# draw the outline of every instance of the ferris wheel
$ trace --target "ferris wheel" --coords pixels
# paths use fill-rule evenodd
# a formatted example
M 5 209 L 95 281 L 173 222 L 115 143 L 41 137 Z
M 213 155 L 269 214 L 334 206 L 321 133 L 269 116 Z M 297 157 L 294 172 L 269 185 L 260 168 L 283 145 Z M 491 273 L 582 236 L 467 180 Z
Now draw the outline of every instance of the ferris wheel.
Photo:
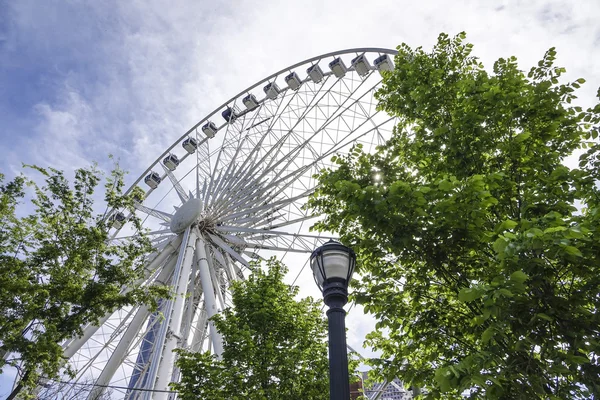
M 65 358 L 76 374 L 72 380 L 62 383 L 60 393 L 77 392 L 81 386 L 88 386 L 87 399 L 98 398 L 106 388 L 110 388 L 112 398 L 139 399 L 174 399 L 167 384 L 178 379 L 174 349 L 209 350 L 218 356 L 222 351 L 222 339 L 209 320 L 214 314 L 231 305 L 228 288 L 231 282 L 247 277 L 251 260 L 276 256 L 290 267 L 290 273 L 300 273 L 302 266 L 298 259 L 308 260 L 309 253 L 331 237 L 309 232 L 308 228 L 319 218 L 303 207 L 316 185 L 314 175 L 323 168 L 332 166 L 331 156 L 347 153 L 353 145 L 360 143 L 366 151 L 372 151 L 390 137 L 396 120 L 377 109 L 374 94 L 381 84 L 380 72 L 393 69 L 392 57 L 397 51 L 377 48 L 357 48 L 325 54 L 300 62 L 271 75 L 236 95 L 202 119 L 166 149 L 130 188 L 143 187 L 146 193 L 136 199 L 136 212 L 150 231 L 154 252 L 148 255 L 143 285 L 169 284 L 177 294 L 174 298 L 161 301 L 159 312 L 152 313 L 145 307 L 121 309 L 101 319 L 98 324 L 85 327 L 81 336 L 63 344 Z M 125 240 L 134 233 L 127 222 L 128 216 L 123 210 L 114 210 L 111 216 L 114 240 Z

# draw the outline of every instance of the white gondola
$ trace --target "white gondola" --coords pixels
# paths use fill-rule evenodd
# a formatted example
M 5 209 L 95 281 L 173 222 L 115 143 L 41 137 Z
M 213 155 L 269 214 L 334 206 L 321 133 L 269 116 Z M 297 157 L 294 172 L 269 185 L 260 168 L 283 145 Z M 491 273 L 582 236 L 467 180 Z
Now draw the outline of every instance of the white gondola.
M 216 125 L 212 122 L 208 121 L 202 128 L 202 132 L 209 138 L 213 138 L 216 134 L 218 129 Z
M 195 138 L 189 137 L 187 139 L 183 141 L 182 146 L 189 154 L 193 154 L 196 150 L 198 146 L 198 142 Z
M 307 69 L 307 73 L 312 81 L 315 83 L 317 83 L 321 82 L 324 77 L 324 74 L 322 70 L 318 64 L 314 64 Z
M 161 176 L 157 173 L 152 171 L 150 174 L 145 177 L 144 182 L 153 189 L 157 188 L 161 181 Z
M 244 97 L 242 101 L 248 110 L 252 110 L 258 107 L 259 105 L 258 101 L 254 95 L 252 94 L 248 94 L 248 95 Z
M 271 99 L 272 100 L 276 99 L 280 92 L 278 85 L 274 82 L 271 83 L 267 84 L 263 89 L 267 97 Z
M 235 112 L 234 111 L 231 107 L 227 107 L 221 114 L 222 116 L 226 121 L 231 123 L 235 121 L 237 117 Z
M 169 170 L 174 171 L 177 167 L 179 164 L 179 160 L 176 155 L 172 154 L 170 154 L 165 158 L 163 159 L 163 163 Z
M 341 78 L 346 74 L 347 70 L 347 68 L 345 64 L 342 59 L 338 57 L 333 60 L 333 61 L 329 63 L 329 67 L 337 78 Z
M 394 69 L 394 65 L 391 59 L 388 54 L 385 54 L 380 56 L 374 60 L 374 65 L 380 72 L 383 71 L 391 71 Z
M 298 90 L 301 86 L 302 82 L 296 72 L 291 72 L 290 74 L 285 77 L 285 81 L 288 85 L 290 89 L 294 90 Z
M 112 227 L 116 229 L 120 229 L 124 224 L 126 222 L 126 218 L 124 214 L 120 212 L 118 212 L 111 215 L 110 219 Z
M 353 59 L 351 64 L 360 76 L 364 76 L 368 75 L 372 68 L 368 61 L 364 55 L 359 55 L 359 56 Z

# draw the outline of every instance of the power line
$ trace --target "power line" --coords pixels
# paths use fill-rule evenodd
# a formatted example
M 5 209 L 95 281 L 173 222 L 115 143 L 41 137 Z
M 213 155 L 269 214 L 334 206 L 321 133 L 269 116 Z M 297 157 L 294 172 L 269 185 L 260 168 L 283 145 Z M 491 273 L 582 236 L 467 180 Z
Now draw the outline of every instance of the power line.
M 114 389 L 122 389 L 134 391 L 152 392 L 163 393 L 167 393 L 180 394 L 176 391 L 166 390 L 154 389 L 134 388 L 112 385 L 104 385 L 93 383 L 70 382 L 66 381 L 61 381 L 51 380 L 53 382 L 75 386 L 75 385 L 91 387 L 100 387 Z

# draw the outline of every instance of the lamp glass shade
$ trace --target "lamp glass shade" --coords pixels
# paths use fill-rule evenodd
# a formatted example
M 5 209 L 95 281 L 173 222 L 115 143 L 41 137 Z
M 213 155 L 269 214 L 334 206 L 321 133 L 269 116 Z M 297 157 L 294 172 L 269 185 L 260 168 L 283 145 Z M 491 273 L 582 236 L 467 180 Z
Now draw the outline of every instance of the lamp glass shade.
M 311 259 L 311 265 L 316 283 L 322 289 L 324 284 L 328 280 L 334 279 L 344 281 L 347 285 L 355 268 L 355 254 L 351 249 L 336 242 L 330 241 L 313 252 Z

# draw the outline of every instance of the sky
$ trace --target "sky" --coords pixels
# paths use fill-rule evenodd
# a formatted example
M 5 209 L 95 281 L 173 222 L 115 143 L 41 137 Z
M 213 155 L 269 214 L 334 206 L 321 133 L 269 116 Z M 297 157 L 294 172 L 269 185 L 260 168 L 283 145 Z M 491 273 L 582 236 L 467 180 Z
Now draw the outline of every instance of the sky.
M 0 0 L 0 172 L 10 177 L 20 172 L 22 162 L 69 170 L 98 162 L 101 168 L 110 169 L 109 153 L 119 159 L 122 167 L 136 177 L 185 131 L 230 97 L 279 69 L 319 54 L 355 47 L 375 47 L 394 48 L 402 43 L 431 49 L 440 31 L 455 34 L 465 30 L 476 54 L 489 68 L 498 57 L 516 56 L 522 69 L 527 70 L 537 62 L 548 48 L 555 46 L 558 53 L 556 64 L 566 67 L 565 81 L 584 77 L 587 81 L 580 92 L 580 106 L 591 106 L 600 82 L 600 3 L 596 0 L 564 1 L 553 0 L 499 1 L 439 0 L 403 1 L 259 1 L 110 0 L 98 1 L 60 0 Z M 355 312 L 348 317 L 349 343 L 358 349 L 371 324 Z

